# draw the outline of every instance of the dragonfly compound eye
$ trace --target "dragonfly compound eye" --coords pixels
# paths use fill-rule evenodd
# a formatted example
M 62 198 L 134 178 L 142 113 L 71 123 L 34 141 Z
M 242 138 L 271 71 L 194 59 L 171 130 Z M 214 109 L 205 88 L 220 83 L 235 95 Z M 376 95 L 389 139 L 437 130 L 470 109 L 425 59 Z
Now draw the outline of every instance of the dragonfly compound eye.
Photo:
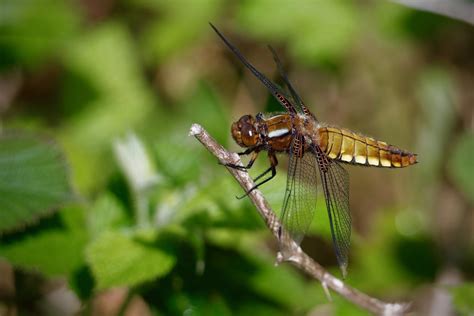
M 243 144 L 247 147 L 255 146 L 257 142 L 258 136 L 258 134 L 253 125 L 254 124 L 252 124 L 247 123 L 242 125 L 241 130 L 241 136 Z
M 251 115 L 243 115 L 238 121 L 233 123 L 231 129 L 231 133 L 233 138 L 238 145 L 242 147 L 247 147 L 256 146 L 258 139 L 258 134 L 254 126 L 255 120 Z
M 245 147 L 244 143 L 242 141 L 241 129 L 241 125 L 240 122 L 234 122 L 231 127 L 231 133 L 234 140 L 239 146 L 244 147 Z

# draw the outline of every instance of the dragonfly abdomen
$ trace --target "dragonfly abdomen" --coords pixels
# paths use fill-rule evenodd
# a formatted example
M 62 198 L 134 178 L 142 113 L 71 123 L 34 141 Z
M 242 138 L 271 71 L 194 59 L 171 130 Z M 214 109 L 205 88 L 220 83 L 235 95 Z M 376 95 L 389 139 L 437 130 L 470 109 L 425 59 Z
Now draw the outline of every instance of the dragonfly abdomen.
M 318 129 L 319 137 L 319 145 L 322 150 L 328 157 L 342 162 L 370 166 L 399 168 L 408 166 L 417 163 L 416 154 L 411 153 L 381 141 L 376 140 L 372 138 L 361 135 L 346 129 L 330 127 L 322 127 Z

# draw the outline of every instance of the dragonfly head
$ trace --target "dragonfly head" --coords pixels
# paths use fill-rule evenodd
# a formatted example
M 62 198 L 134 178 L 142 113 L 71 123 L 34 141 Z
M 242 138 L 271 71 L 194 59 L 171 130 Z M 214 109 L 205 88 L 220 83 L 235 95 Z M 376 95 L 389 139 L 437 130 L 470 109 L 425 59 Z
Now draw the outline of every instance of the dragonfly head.
M 259 138 L 259 134 L 255 126 L 255 120 L 253 116 L 249 115 L 243 115 L 238 121 L 233 123 L 231 129 L 232 136 L 235 141 L 239 146 L 244 147 L 251 147 L 257 145 Z

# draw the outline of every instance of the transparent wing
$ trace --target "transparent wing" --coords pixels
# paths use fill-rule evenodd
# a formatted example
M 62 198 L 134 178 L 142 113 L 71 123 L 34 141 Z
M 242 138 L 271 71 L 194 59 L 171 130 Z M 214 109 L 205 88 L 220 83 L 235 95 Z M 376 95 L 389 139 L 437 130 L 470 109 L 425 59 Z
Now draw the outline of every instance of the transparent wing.
M 283 81 L 287 87 L 290 92 L 291 95 L 294 102 L 294 104 L 298 105 L 298 111 L 302 113 L 302 109 L 303 103 L 300 97 L 290 82 L 287 75 L 285 71 L 282 63 L 278 55 L 271 45 L 268 46 L 268 47 L 272 54 L 276 65 L 277 65 L 278 70 Z
M 300 153 L 302 149 L 302 138 L 295 137 L 290 151 L 286 190 L 281 215 L 281 221 L 284 227 L 290 234 L 293 239 L 299 244 L 307 232 L 315 213 L 317 198 L 317 164 L 316 157 L 312 152 L 307 152 L 302 155 Z
M 302 113 L 306 115 L 311 116 L 317 121 L 316 116 L 306 107 L 301 98 L 296 91 L 289 80 L 282 63 L 278 55 L 272 46 L 268 46 L 268 47 L 272 54 L 276 65 L 283 80 L 286 86 L 290 92 L 293 103 L 298 112 Z M 288 100 L 290 98 L 287 96 Z
M 241 53 L 234 45 L 230 43 L 218 29 L 210 22 L 210 25 L 225 44 L 234 54 L 252 73 L 258 80 L 263 83 L 280 104 L 284 106 L 287 111 L 295 115 L 297 112 L 293 103 L 287 98 L 285 93 L 276 85 L 254 67 Z
M 326 159 L 318 159 L 322 186 L 324 192 L 333 241 L 339 266 L 345 278 L 347 270 L 351 231 L 351 218 L 349 206 L 349 176 L 346 170 L 337 162 L 333 160 L 325 158 Z M 323 154 L 321 153 L 318 158 Z

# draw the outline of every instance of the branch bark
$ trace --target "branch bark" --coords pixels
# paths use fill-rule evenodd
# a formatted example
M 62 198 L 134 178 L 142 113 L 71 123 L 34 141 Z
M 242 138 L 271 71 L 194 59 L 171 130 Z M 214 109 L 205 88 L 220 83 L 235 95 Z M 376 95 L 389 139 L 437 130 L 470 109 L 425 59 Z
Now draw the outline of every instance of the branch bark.
M 280 222 L 259 190 L 254 190 L 248 195 L 257 210 L 274 236 L 280 242 L 280 251 L 277 256 L 277 263 L 288 262 L 320 281 L 325 291 L 329 295 L 328 287 L 353 303 L 377 315 L 403 315 L 408 309 L 410 304 L 404 303 L 388 303 L 372 297 L 346 284 L 341 280 L 329 273 L 318 263 L 310 257 L 291 239 L 286 231 L 282 228 Z M 242 165 L 240 158 L 236 153 L 229 152 L 219 144 L 198 124 L 193 124 L 188 135 L 196 137 L 222 164 L 233 164 Z M 238 170 L 233 168 L 227 168 L 228 170 L 247 193 L 255 184 L 247 172 Z

